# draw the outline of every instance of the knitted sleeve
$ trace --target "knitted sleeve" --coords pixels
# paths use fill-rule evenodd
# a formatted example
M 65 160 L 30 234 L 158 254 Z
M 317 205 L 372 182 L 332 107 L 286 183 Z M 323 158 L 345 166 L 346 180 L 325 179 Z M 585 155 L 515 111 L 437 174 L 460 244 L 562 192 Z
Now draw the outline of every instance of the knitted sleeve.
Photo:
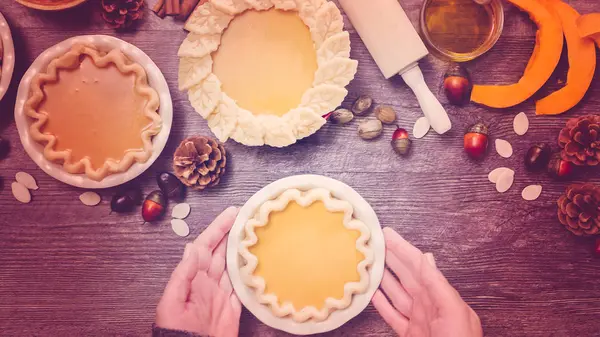
M 159 327 L 154 324 L 153 323 L 152 330 L 152 337 L 210 337 L 208 336 L 202 336 L 191 332 L 180 330 L 175 330 L 163 328 Z

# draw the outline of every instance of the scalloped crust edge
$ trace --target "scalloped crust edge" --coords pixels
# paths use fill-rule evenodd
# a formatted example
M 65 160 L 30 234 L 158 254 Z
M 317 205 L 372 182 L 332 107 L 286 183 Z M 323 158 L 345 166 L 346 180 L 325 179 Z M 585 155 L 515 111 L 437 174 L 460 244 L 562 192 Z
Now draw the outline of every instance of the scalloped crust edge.
M 245 237 L 240 244 L 239 253 L 246 264 L 239 270 L 243 281 L 248 286 L 253 288 L 259 303 L 269 305 L 273 313 L 278 317 L 290 316 L 295 321 L 300 323 L 308 320 L 325 321 L 334 310 L 343 310 L 351 305 L 353 294 L 366 292 L 370 282 L 367 268 L 373 264 L 375 254 L 369 244 L 370 232 L 367 226 L 361 221 L 353 218 L 353 207 L 349 202 L 332 197 L 329 190 L 321 188 L 316 188 L 305 192 L 295 189 L 289 189 L 273 200 L 268 201 L 261 205 L 254 218 L 248 221 L 244 229 Z M 317 201 L 322 201 L 327 209 L 334 212 L 344 212 L 344 226 L 349 229 L 358 230 L 361 234 L 356 242 L 356 249 L 366 257 L 358 264 L 357 269 L 360 276 L 359 282 L 349 282 L 344 285 L 344 295 L 340 300 L 330 297 L 325 300 L 325 304 L 321 310 L 313 306 L 304 307 L 300 310 L 296 310 L 291 302 L 279 303 L 276 295 L 264 293 L 266 285 L 265 281 L 262 277 L 253 275 L 258 263 L 258 258 L 247 249 L 257 243 L 258 239 L 255 233 L 255 228 L 265 226 L 268 222 L 270 212 L 280 211 L 286 208 L 290 201 L 295 201 L 304 208 Z
M 46 158 L 53 162 L 62 161 L 64 169 L 69 173 L 75 174 L 84 173 L 91 179 L 98 181 L 113 173 L 125 172 L 136 162 L 145 163 L 150 157 L 153 150 L 152 137 L 158 134 L 162 127 L 162 119 L 158 112 L 160 102 L 158 92 L 148 85 L 146 72 L 142 66 L 129 60 L 120 50 L 114 49 L 105 55 L 93 47 L 88 45 L 78 43 L 62 56 L 51 61 L 46 70 L 35 75 L 31 83 L 31 95 L 24 105 L 26 115 L 34 120 L 30 127 L 30 135 L 36 142 L 45 143 L 43 153 Z M 113 63 L 122 73 L 132 73 L 136 74 L 135 89 L 137 94 L 147 97 L 148 100 L 144 115 L 153 121 L 141 133 L 143 144 L 143 150 L 127 150 L 122 159 L 118 161 L 109 158 L 101 168 L 93 169 L 90 159 L 86 157 L 76 162 L 71 162 L 71 150 L 58 151 L 54 150 L 56 139 L 55 135 L 42 133 L 41 129 L 48 119 L 47 115 L 36 111 L 45 96 L 41 87 L 44 83 L 57 80 L 59 69 L 72 69 L 74 62 L 74 58 L 78 58 L 82 55 L 86 55 L 92 58 L 95 65 L 99 67 L 105 67 Z

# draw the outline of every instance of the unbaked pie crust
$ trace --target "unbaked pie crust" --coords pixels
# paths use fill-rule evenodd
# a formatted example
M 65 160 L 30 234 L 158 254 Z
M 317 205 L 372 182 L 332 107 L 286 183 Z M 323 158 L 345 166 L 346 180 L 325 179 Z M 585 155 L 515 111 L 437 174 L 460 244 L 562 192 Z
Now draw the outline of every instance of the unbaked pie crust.
M 162 126 L 162 120 L 158 112 L 159 104 L 158 92 L 148 85 L 146 72 L 142 66 L 129 60 L 120 50 L 114 49 L 107 53 L 101 51 L 90 45 L 76 44 L 63 55 L 51 61 L 46 70 L 37 74 L 31 81 L 31 94 L 24 107 L 25 114 L 32 119 L 30 134 L 35 141 L 44 145 L 43 154 L 50 161 L 61 163 L 66 171 L 73 174 L 84 173 L 91 179 L 99 181 L 111 174 L 125 172 L 136 162 L 146 162 L 152 154 L 152 137 L 158 134 Z M 140 126 L 135 135 L 127 135 L 130 139 L 134 139 L 137 147 L 124 149 L 119 158 L 107 157 L 100 160 L 87 153 L 76 159 L 72 148 L 57 149 L 58 137 L 54 134 L 44 130 L 52 120 L 52 114 L 43 110 L 49 99 L 46 95 L 45 86 L 59 86 L 67 77 L 71 78 L 81 79 L 81 87 L 62 84 L 68 92 L 53 99 L 54 109 L 61 105 L 60 100 L 69 100 L 69 95 L 82 92 L 91 93 L 91 99 L 99 100 L 100 103 L 78 98 L 77 103 L 64 103 L 69 109 L 68 113 L 61 112 L 61 120 L 73 123 L 78 118 L 77 114 L 84 115 L 96 110 L 87 110 L 84 101 L 94 104 L 100 104 L 105 100 L 111 104 L 113 108 L 121 104 L 136 107 L 136 111 L 131 111 L 131 116 L 124 116 L 125 120 L 117 120 L 112 123 L 126 122 L 131 124 L 131 128 L 122 128 L 126 131 L 135 127 Z M 100 97 L 94 93 L 93 85 L 105 85 L 99 77 L 101 71 L 117 73 L 128 82 L 132 81 L 131 96 L 126 92 L 119 93 L 113 97 Z M 79 125 L 72 125 L 68 128 L 77 128 L 86 132 L 90 131 L 89 140 L 96 136 L 96 132 L 108 137 L 116 147 L 121 140 L 119 133 L 107 135 L 107 129 L 98 132 L 93 126 Z M 86 66 L 93 75 L 87 79 L 83 63 L 87 61 Z M 106 118 L 106 114 L 92 117 L 98 120 Z M 98 148 L 97 144 L 88 146 L 94 149 Z M 90 116 L 80 118 L 90 120 Z M 128 76 L 134 76 L 133 81 Z M 59 75 L 64 71 L 64 75 Z
M 373 264 L 374 252 L 370 245 L 370 231 L 367 225 L 353 216 L 353 207 L 349 202 L 332 197 L 328 189 L 316 188 L 306 191 L 291 188 L 272 200 L 263 203 L 257 210 L 255 216 L 245 223 L 244 237 L 240 244 L 239 253 L 243 261 L 240 273 L 243 282 L 254 291 L 259 303 L 269 306 L 276 317 L 289 317 L 297 322 L 304 322 L 308 320 L 325 321 L 334 310 L 344 310 L 350 306 L 354 295 L 367 291 L 369 280 L 368 268 Z M 306 272 L 315 274 L 310 280 L 303 279 Z M 303 302 L 303 306 L 296 307 L 293 302 Z M 261 242 L 259 237 L 265 238 L 260 249 Z M 268 230 L 276 232 L 268 236 Z M 316 214 L 317 219 L 308 220 Z M 276 292 L 284 295 L 280 299 Z M 320 213 L 323 221 L 317 217 Z
M 179 89 L 188 92 L 188 97 L 195 110 L 206 120 L 213 133 L 223 142 L 231 138 L 240 143 L 251 146 L 269 145 L 275 147 L 285 147 L 314 133 L 322 127 L 326 121 L 322 116 L 332 111 L 340 105 L 347 94 L 345 87 L 353 79 L 357 69 L 357 61 L 350 59 L 350 41 L 348 33 L 343 30 L 343 21 L 340 11 L 334 3 L 326 0 L 210 0 L 193 11 L 184 28 L 190 32 L 180 47 L 178 54 L 180 58 L 179 73 Z M 223 90 L 221 82 L 213 70 L 213 59 L 222 41 L 222 36 L 229 25 L 239 15 L 247 11 L 275 11 L 295 12 L 308 29 L 313 43 L 317 66 L 311 86 L 298 98 L 299 104 L 288 111 L 275 114 L 267 114 L 243 108 Z

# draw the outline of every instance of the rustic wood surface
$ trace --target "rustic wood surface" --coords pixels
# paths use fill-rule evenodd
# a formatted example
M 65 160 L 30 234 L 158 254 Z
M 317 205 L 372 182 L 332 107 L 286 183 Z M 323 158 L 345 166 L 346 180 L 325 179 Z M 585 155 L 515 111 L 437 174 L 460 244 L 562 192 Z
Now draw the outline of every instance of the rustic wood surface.
M 155 188 L 155 173 L 171 168 L 171 155 L 182 138 L 195 134 L 210 134 L 205 121 L 193 111 L 185 95 L 177 90 L 177 48 L 185 36 L 181 23 L 155 17 L 149 10 L 138 30 L 119 33 L 105 26 L 99 15 L 99 0 L 69 11 L 54 13 L 34 11 L 7 0 L 0 2 L 0 10 L 11 24 L 17 55 L 16 71 L 9 92 L 0 105 L 0 135 L 11 142 L 10 156 L 0 162 L 0 175 L 4 181 L 0 194 L 0 336 L 140 336 L 149 334 L 157 302 L 169 275 L 180 258 L 185 243 L 191 241 L 227 205 L 241 205 L 257 190 L 276 179 L 302 173 L 314 173 L 332 177 L 350 184 L 370 202 L 384 226 L 392 226 L 417 247 L 435 253 L 440 269 L 480 316 L 486 336 L 598 336 L 600 332 L 600 259 L 592 254 L 593 239 L 575 237 L 561 227 L 556 218 L 555 202 L 569 182 L 555 182 L 546 175 L 526 173 L 521 160 L 530 145 L 537 142 L 555 143 L 559 131 L 569 117 L 600 112 L 600 74 L 595 79 L 583 102 L 569 113 L 558 117 L 534 117 L 533 99 L 515 108 L 499 111 L 473 105 L 460 108 L 448 105 L 439 88 L 448 63 L 429 55 L 421 64 L 427 81 L 446 106 L 454 126 L 447 135 L 430 134 L 413 142 L 412 154 L 406 159 L 395 155 L 388 143 L 394 128 L 388 126 L 380 139 L 368 143 L 357 138 L 357 122 L 344 126 L 327 125 L 315 135 L 286 149 L 249 148 L 230 141 L 226 145 L 231 155 L 230 170 L 219 188 L 201 193 L 189 192 L 186 200 L 192 205 L 191 234 L 186 240 L 173 234 L 167 218 L 153 225 L 142 225 L 140 214 L 109 215 L 109 200 L 115 189 L 102 190 L 103 202 L 99 207 L 85 207 L 77 198 L 82 191 L 49 178 L 25 153 L 19 141 L 13 118 L 14 101 L 19 79 L 36 56 L 49 47 L 69 37 L 82 34 L 112 34 L 140 47 L 159 65 L 170 85 L 174 106 L 174 122 L 169 141 L 160 159 L 137 181 L 147 193 Z M 535 27 L 526 14 L 507 4 L 504 34 L 492 51 L 467 65 L 476 83 L 505 83 L 517 81 L 525 67 L 534 45 Z M 377 102 L 393 105 L 399 113 L 399 124 L 410 129 L 421 112 L 413 95 L 399 77 L 386 82 L 351 25 L 345 20 L 352 39 L 352 57 L 360 61 L 358 74 L 350 86 L 345 106 L 361 93 L 371 95 Z M 501 138 L 511 141 L 516 153 L 509 159 L 502 159 L 492 150 L 482 162 L 469 161 L 462 149 L 462 135 L 467 126 L 480 119 L 490 124 L 492 139 Z M 390 336 L 394 334 L 371 306 L 366 311 L 330 335 Z M 40 186 L 29 205 L 19 204 L 11 195 L 10 184 L 20 169 L 35 175 Z M 487 173 L 500 165 L 516 169 L 516 183 L 506 194 L 498 194 L 487 180 Z M 242 336 L 267 336 L 284 335 L 265 326 L 247 312 L 242 313 L 241 330 Z M 529 133 L 519 138 L 512 130 L 512 117 L 524 110 L 532 122 Z M 538 97 L 559 87 L 568 66 L 564 54 L 560 66 Z M 543 184 L 542 198 L 529 203 L 521 199 L 520 191 L 531 183 Z M 570 1 L 582 14 L 600 10 L 600 4 L 595 0 Z M 401 0 L 403 6 L 416 26 L 421 0 Z M 600 183 L 596 169 L 577 175 L 576 180 Z

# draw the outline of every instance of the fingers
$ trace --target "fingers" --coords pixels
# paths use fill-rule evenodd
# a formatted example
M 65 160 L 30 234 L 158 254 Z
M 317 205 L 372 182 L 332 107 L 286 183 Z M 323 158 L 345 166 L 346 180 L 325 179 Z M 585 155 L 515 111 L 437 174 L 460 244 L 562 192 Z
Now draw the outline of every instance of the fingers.
M 433 267 L 425 255 L 423 259 L 421 276 L 423 287 L 428 294 L 432 302 L 441 310 L 453 311 L 456 309 L 456 305 L 464 303 L 458 293 L 449 283 L 443 275 L 438 269 Z
M 225 241 L 226 236 L 233 224 L 239 210 L 235 207 L 229 207 L 214 220 L 198 237 L 194 242 L 194 244 L 199 254 L 199 269 L 206 271 L 210 268 L 212 261 L 213 249 L 214 251 L 221 241 Z
M 409 317 L 412 310 L 413 299 L 409 296 L 407 292 L 402 286 L 396 278 L 385 268 L 381 286 L 383 290 L 387 296 L 391 301 L 394 307 L 404 316 Z
M 392 229 L 388 227 L 383 229 L 386 245 L 386 249 L 392 253 L 406 266 L 410 268 L 413 273 L 417 273 L 419 269 L 419 265 L 423 253 L 417 248 L 408 242 Z M 395 270 L 393 271 L 397 274 Z
M 218 282 L 220 279 L 225 269 L 226 259 L 226 255 L 225 257 L 226 252 L 227 238 L 223 238 L 219 244 L 213 252 L 211 261 L 207 273 L 209 277 Z
M 409 323 L 406 317 L 403 317 L 399 312 L 395 310 L 385 297 L 383 293 L 379 290 L 377 290 L 372 298 L 372 302 L 374 306 L 379 313 L 387 324 L 391 326 L 394 331 L 400 336 L 404 336 L 407 330 Z
M 231 295 L 233 291 L 233 287 L 232 286 L 231 281 L 227 272 L 224 272 L 221 277 L 219 281 L 219 287 L 227 296 Z
M 412 298 L 421 291 L 422 286 L 420 280 L 420 276 L 419 271 L 414 271 L 400 260 L 396 255 L 392 253 L 388 250 L 385 258 L 386 264 L 394 273 L 398 278 L 402 286 L 407 292 Z
M 229 207 L 223 212 L 215 218 L 215 220 L 195 239 L 194 244 L 198 247 L 202 247 L 211 252 L 212 252 L 227 234 L 233 225 L 239 209 L 235 207 Z
M 187 244 L 184 252 L 184 256 L 182 260 L 174 270 L 164 292 L 163 297 L 161 300 L 169 303 L 178 304 L 186 302 L 191 289 L 191 284 L 198 270 L 198 255 L 195 248 L 192 244 Z

